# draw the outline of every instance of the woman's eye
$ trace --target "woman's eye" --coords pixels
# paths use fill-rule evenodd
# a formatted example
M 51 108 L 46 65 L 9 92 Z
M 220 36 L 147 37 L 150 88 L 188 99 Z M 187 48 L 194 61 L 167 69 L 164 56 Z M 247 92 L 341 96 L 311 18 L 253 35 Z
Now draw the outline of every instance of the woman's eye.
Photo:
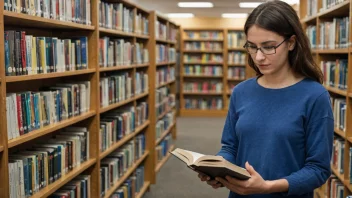
M 273 46 L 264 46 L 263 49 L 267 50 L 271 50 L 275 47 Z

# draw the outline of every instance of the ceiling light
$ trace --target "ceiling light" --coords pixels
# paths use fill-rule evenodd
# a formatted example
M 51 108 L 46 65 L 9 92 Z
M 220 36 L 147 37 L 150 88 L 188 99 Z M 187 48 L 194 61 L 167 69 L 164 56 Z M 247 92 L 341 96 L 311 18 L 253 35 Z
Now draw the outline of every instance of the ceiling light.
M 173 18 L 190 18 L 194 17 L 194 14 L 190 13 L 170 13 L 169 12 L 168 17 Z
M 223 13 L 222 16 L 224 18 L 245 18 L 249 15 L 246 13 Z
M 194 8 L 208 8 L 213 7 L 213 3 L 209 2 L 179 2 L 178 5 L 179 7 Z
M 239 7 L 244 8 L 255 8 L 261 4 L 263 2 L 240 2 L 239 5 Z

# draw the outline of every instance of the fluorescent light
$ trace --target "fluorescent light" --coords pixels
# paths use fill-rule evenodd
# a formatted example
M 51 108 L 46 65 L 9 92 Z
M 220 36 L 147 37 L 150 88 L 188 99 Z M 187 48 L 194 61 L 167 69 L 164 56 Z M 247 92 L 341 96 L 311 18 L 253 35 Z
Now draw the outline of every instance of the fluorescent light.
M 168 17 L 173 18 L 190 18 L 194 17 L 194 14 L 190 13 L 170 13 L 169 12 Z
M 246 13 L 223 13 L 222 16 L 224 18 L 245 18 L 249 15 Z
M 179 2 L 178 5 L 179 7 L 194 8 L 208 8 L 213 7 L 213 3 L 209 2 Z
M 255 8 L 261 4 L 263 2 L 240 2 L 239 5 L 239 7 L 244 8 Z

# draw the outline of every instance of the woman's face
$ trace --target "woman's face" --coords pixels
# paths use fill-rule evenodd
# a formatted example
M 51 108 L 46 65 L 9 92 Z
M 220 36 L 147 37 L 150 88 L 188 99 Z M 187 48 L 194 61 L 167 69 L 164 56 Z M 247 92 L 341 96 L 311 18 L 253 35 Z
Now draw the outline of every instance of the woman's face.
M 254 25 L 248 29 L 247 38 L 247 49 L 251 51 L 250 55 L 258 68 L 263 75 L 274 75 L 279 73 L 289 68 L 288 54 L 289 50 L 293 50 L 293 44 L 289 43 L 293 41 L 287 40 L 283 37 L 274 32 L 269 31 Z M 258 49 L 255 54 L 256 48 L 261 48 L 262 51 Z

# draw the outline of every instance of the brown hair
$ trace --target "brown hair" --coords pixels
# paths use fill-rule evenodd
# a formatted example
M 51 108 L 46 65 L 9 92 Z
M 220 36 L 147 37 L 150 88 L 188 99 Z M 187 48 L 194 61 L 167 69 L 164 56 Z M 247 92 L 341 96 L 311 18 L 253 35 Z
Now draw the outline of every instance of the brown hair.
M 310 46 L 308 38 L 303 30 L 298 17 L 295 11 L 291 6 L 284 2 L 277 0 L 266 2 L 261 4 L 252 11 L 248 17 L 244 26 L 244 29 L 246 36 L 248 32 L 248 29 L 254 25 L 270 31 L 275 32 L 280 35 L 286 38 L 296 35 L 296 41 L 294 49 L 290 51 L 288 56 L 290 65 L 292 67 L 293 71 L 304 76 L 312 79 L 322 84 L 323 80 L 323 75 L 320 69 L 314 61 L 310 50 Z M 262 76 L 259 70 L 250 56 L 249 55 L 248 61 L 249 65 L 255 70 L 258 76 Z

